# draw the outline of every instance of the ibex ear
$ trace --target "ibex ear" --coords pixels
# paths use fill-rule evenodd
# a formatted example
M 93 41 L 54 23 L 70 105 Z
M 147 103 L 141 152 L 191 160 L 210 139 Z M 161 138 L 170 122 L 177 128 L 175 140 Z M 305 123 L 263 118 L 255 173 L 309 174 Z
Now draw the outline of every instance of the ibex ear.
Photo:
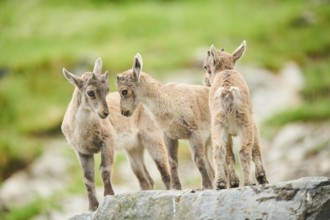
M 71 73 L 64 68 L 63 69 L 63 74 L 68 81 L 75 86 L 80 89 L 80 87 L 81 89 L 83 85 L 83 81 L 80 79 L 81 78 Z
M 101 58 L 99 58 L 95 61 L 94 70 L 93 68 L 93 73 L 97 74 L 101 74 L 102 68 L 102 62 Z
M 108 80 L 108 72 L 107 70 L 104 74 L 105 81 L 106 80 Z
M 216 55 L 216 49 L 214 45 L 212 44 L 209 50 L 209 53 L 212 58 L 214 58 Z
M 244 40 L 238 48 L 234 51 L 232 55 L 234 60 L 235 63 L 241 56 L 243 56 L 244 53 L 246 48 L 246 41 Z
M 140 74 L 142 69 L 143 63 L 142 56 L 138 53 L 137 53 L 134 58 L 132 70 L 133 70 L 133 74 L 135 78 L 139 83 L 140 80 Z

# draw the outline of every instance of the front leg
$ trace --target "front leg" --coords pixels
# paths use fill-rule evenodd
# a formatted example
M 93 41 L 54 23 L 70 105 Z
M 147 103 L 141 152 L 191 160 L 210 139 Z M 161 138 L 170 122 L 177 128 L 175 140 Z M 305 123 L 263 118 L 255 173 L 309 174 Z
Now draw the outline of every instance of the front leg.
M 94 158 L 93 154 L 89 155 L 83 154 L 78 152 L 78 156 L 81 166 L 83 170 L 83 175 L 84 179 L 83 180 L 87 191 L 89 202 L 89 210 L 91 211 L 95 211 L 98 207 L 99 204 L 97 200 L 95 191 L 94 172 Z
M 114 193 L 111 182 L 111 175 L 112 167 L 114 160 L 114 142 L 110 141 L 108 141 L 108 143 L 103 144 L 103 146 L 101 148 L 101 157 L 100 172 L 104 185 L 104 196 L 109 195 L 114 195 Z

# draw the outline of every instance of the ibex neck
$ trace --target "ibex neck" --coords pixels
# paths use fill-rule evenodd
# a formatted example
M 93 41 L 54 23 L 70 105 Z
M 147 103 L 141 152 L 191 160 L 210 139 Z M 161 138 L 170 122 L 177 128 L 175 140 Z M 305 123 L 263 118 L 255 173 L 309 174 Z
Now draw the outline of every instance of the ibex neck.
M 79 92 L 77 88 L 76 88 L 73 93 L 71 101 L 68 108 L 67 113 L 71 115 L 72 120 L 73 120 L 80 117 L 80 115 L 77 115 L 79 111 L 81 113 L 82 111 L 87 113 L 90 112 L 89 110 L 82 105 L 82 98 L 83 98 L 81 93 Z
M 141 103 L 143 103 L 153 114 L 157 115 L 166 113 L 169 106 L 169 100 L 170 102 L 168 95 L 165 91 L 164 89 L 164 85 L 158 81 L 145 74 L 141 76 L 139 88 L 140 88 L 139 93 L 137 97 Z

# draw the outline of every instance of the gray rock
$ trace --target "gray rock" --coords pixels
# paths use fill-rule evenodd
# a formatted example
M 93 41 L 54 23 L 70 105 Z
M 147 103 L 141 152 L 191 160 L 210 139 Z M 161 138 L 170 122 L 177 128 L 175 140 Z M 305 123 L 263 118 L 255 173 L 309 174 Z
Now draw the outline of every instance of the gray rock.
M 270 182 L 276 182 L 300 178 L 306 176 L 320 175 L 321 176 L 330 176 L 330 139 L 329 135 L 330 131 L 330 123 L 328 122 L 318 123 L 294 123 L 285 125 L 277 134 L 272 141 L 269 147 L 263 148 L 264 161 L 266 165 L 266 170 L 268 174 Z
M 45 152 L 38 158 L 34 161 L 28 169 L 17 173 L 12 176 L 3 183 L 0 188 L 0 200 L 4 201 L 5 205 L 9 207 L 19 207 L 35 201 L 39 198 L 46 198 L 65 188 L 70 177 L 70 170 L 69 168 L 71 164 L 70 158 L 64 156 L 62 150 L 70 150 L 63 139 L 55 140 L 51 141 L 46 148 Z
M 254 67 L 237 65 L 237 70 L 241 73 L 248 84 L 252 99 L 253 105 L 254 115 L 257 121 L 261 122 L 273 115 L 275 113 L 297 105 L 300 101 L 300 97 L 299 93 L 302 88 L 304 83 L 303 79 L 303 75 L 298 65 L 292 62 L 288 62 L 280 71 L 278 74 L 274 74 L 271 72 L 263 68 Z
M 326 177 L 308 177 L 292 181 L 281 183 L 274 185 L 262 185 L 217 191 L 213 190 L 197 191 L 143 191 L 136 193 L 129 193 L 106 197 L 96 213 L 77 215 L 70 219 L 96 219 L 151 219 L 164 220 L 173 219 L 177 220 L 218 219 L 328 219 L 330 215 L 330 179 Z

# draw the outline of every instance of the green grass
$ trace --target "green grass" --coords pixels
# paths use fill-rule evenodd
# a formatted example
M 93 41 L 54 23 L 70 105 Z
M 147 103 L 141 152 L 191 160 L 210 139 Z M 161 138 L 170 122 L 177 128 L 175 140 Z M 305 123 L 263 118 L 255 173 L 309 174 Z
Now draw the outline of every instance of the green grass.
M 158 78 L 159 73 L 168 74 L 173 70 L 187 68 L 199 68 L 202 73 L 201 64 L 195 61 L 195 55 L 198 48 L 208 48 L 212 43 L 217 47 L 232 51 L 240 44 L 243 39 L 247 39 L 247 51 L 240 63 L 258 65 L 277 71 L 289 60 L 297 62 L 302 68 L 306 83 L 302 93 L 304 100 L 301 106 L 275 115 L 269 122 L 269 126 L 279 126 L 292 121 L 304 121 L 329 120 L 330 80 L 329 67 L 330 49 L 330 6 L 325 2 L 297 0 L 291 1 L 258 0 L 246 1 L 122 1 L 68 1 L 61 0 L 49 1 L 34 0 L 22 1 L 2 1 L 0 3 L 0 71 L 5 73 L 0 79 L 0 171 L 11 168 L 8 174 L 0 173 L 0 180 L 31 162 L 42 150 L 36 138 L 59 133 L 61 120 L 74 88 L 63 78 L 61 71 L 63 66 L 76 73 L 91 69 L 94 61 L 97 57 L 102 57 L 105 69 L 110 70 L 110 89 L 114 91 L 115 74 L 131 67 L 133 55 L 137 52 L 142 53 L 144 60 L 144 69 Z M 12 163 L 24 165 L 13 168 Z
M 30 219 L 46 210 L 50 209 L 51 207 L 54 208 L 54 206 L 59 206 L 55 202 L 50 199 L 37 199 L 37 200 L 22 207 L 12 209 L 10 213 L 5 214 L 0 218 L 3 220 L 13 220 L 26 219 Z
M 330 100 L 319 100 L 310 103 L 306 103 L 300 106 L 280 112 L 271 117 L 267 122 L 273 126 L 279 127 L 280 126 L 286 123 L 291 122 L 299 122 L 322 121 L 329 120 L 330 118 L 330 109 L 329 111 L 330 104 Z

